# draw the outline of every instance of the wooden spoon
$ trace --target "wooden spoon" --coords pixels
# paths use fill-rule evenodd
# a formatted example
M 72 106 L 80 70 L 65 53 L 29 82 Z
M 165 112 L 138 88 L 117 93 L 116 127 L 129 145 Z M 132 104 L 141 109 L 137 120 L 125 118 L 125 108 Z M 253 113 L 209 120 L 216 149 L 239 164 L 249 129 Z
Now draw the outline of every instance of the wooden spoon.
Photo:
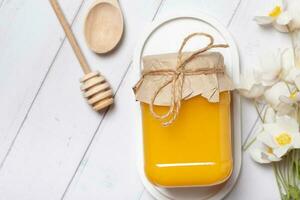
M 122 36 L 123 30 L 123 18 L 121 10 L 119 4 L 117 0 L 96 0 L 92 5 L 85 19 L 84 32 L 85 37 L 88 47 L 93 51 L 100 54 L 103 54 L 108 52 L 115 48 L 119 42 Z

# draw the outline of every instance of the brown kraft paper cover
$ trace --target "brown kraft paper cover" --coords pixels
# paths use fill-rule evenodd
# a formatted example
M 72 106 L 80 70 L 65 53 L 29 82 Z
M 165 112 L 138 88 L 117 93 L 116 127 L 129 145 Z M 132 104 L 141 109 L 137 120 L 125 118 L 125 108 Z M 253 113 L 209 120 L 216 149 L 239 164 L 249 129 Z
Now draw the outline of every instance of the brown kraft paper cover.
M 209 73 L 211 74 L 189 75 L 184 77 L 182 89 L 182 99 L 185 100 L 200 95 L 207 99 L 210 102 L 219 102 L 219 93 L 225 91 L 233 90 L 233 85 L 231 79 L 224 73 Z M 149 75 L 150 76 L 145 76 L 138 89 L 134 89 L 137 101 L 138 101 L 150 104 L 155 93 L 163 84 L 169 80 L 172 75 L 157 75 L 153 76 Z M 225 71 L 224 60 L 222 54 L 215 52 L 206 52 L 199 55 L 185 65 L 185 70 L 208 69 L 206 68 L 212 69 L 216 68 Z M 175 69 L 177 65 L 177 53 L 170 53 L 172 54 L 151 55 L 143 57 L 143 72 L 165 69 Z M 160 91 L 155 98 L 154 105 L 167 106 L 171 106 L 172 88 L 172 84 L 169 84 Z M 187 57 L 192 53 L 182 53 L 182 60 Z

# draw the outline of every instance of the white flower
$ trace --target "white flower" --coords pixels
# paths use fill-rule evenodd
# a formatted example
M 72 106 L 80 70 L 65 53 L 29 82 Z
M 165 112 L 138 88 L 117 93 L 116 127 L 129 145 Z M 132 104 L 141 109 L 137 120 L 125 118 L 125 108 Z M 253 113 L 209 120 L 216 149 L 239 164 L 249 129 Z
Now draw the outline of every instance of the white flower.
M 276 118 L 276 114 L 274 109 L 271 107 L 267 107 L 264 115 L 264 122 L 267 123 L 271 123 L 275 122 Z
M 291 22 L 292 18 L 290 13 L 289 12 L 285 10 L 283 12 L 283 8 L 279 6 L 277 6 L 267 15 L 269 16 L 257 16 L 253 19 L 260 25 L 271 25 L 279 31 L 282 32 L 288 32 L 288 27 L 287 25 Z
M 288 87 L 286 83 L 281 81 L 277 83 L 270 88 L 265 91 L 264 96 L 265 99 L 268 104 L 270 104 L 276 111 L 278 108 L 279 103 L 280 105 L 280 96 L 289 96 L 290 94 L 289 88 Z
M 286 81 L 290 83 L 294 83 L 295 82 L 297 77 L 300 78 L 300 58 L 295 57 L 295 53 L 296 49 L 288 48 L 283 51 L 281 55 L 281 65 L 282 67 L 281 78 Z
M 252 159 L 257 162 L 260 163 L 269 163 L 279 161 L 282 159 L 273 154 L 273 152 L 272 148 L 271 148 L 259 141 L 256 141 L 252 148 L 250 150 L 250 154 Z
M 298 0 L 285 0 L 283 1 L 284 5 L 284 8 L 291 18 L 291 22 L 290 20 L 289 25 L 290 31 L 292 31 L 296 30 L 300 28 L 300 1 Z
M 255 161 L 259 163 L 269 163 L 279 161 L 282 159 L 273 154 L 273 149 L 270 147 L 266 145 L 257 139 L 255 139 L 255 142 L 251 145 L 250 152 L 251 158 Z M 262 127 L 259 128 L 257 135 L 258 135 L 263 131 Z
M 295 119 L 288 116 L 279 116 L 281 117 L 277 117 L 276 122 L 263 124 L 263 131 L 257 136 L 257 140 L 262 142 L 264 144 L 271 148 L 274 155 L 279 158 L 285 155 L 290 149 L 299 148 L 300 148 L 300 140 L 299 125 Z

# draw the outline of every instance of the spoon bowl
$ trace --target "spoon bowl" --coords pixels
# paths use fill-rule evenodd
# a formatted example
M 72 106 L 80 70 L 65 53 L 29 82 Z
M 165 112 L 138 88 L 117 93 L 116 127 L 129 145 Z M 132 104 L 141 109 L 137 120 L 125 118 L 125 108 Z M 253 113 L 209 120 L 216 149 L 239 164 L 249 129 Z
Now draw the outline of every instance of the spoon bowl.
M 121 10 L 119 4 L 117 0 L 97 0 L 91 7 L 89 11 L 85 20 L 84 31 L 86 42 L 89 48 L 93 51 L 97 53 L 102 54 L 106 53 L 112 50 L 116 47 L 120 40 L 122 36 L 123 32 L 123 18 Z

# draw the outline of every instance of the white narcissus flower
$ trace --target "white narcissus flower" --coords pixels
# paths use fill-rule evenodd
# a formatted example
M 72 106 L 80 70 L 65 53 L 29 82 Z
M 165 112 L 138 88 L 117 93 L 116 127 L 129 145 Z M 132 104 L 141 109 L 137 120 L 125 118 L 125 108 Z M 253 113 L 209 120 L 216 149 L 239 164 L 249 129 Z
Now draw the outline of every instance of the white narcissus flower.
M 281 6 L 277 6 L 267 15 L 269 16 L 257 16 L 253 19 L 260 25 L 271 25 L 279 31 L 282 32 L 288 32 L 289 30 L 287 25 L 291 22 L 292 18 L 289 12 L 285 11 Z
M 257 162 L 260 163 L 264 164 L 265 163 L 269 163 L 279 161 L 282 159 L 273 154 L 273 149 L 266 145 L 260 141 L 256 139 L 254 143 L 252 144 L 249 152 L 252 159 Z M 261 134 L 262 130 L 262 126 L 258 131 L 257 135 Z M 271 111 L 270 109 L 269 111 Z M 268 109 L 267 110 L 268 112 Z
M 273 150 L 271 151 L 276 157 L 280 158 L 286 154 L 290 149 L 296 149 L 300 148 L 300 140 L 299 125 L 297 121 L 295 119 L 288 116 L 280 116 L 276 118 L 276 122 L 263 124 L 263 131 L 257 136 L 257 140 L 262 142 L 264 144 L 271 148 Z
M 277 110 L 280 103 L 280 96 L 290 96 L 290 92 L 288 87 L 286 83 L 282 81 L 280 81 L 271 87 L 266 90 L 264 94 L 264 97 L 267 103 L 271 105 L 275 110 Z

